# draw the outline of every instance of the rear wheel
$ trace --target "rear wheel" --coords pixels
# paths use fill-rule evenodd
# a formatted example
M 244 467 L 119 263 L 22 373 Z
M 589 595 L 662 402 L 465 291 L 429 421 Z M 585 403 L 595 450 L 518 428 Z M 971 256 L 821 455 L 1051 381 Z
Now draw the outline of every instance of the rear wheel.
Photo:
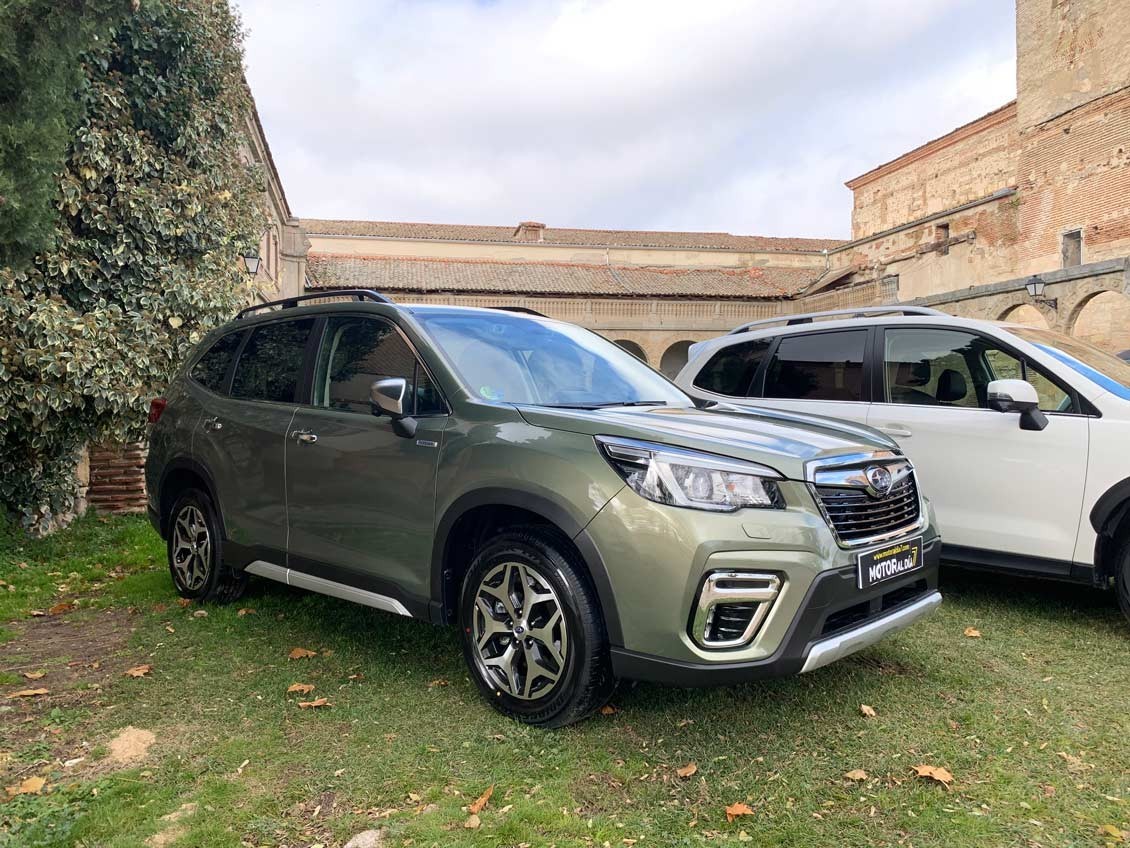
M 183 597 L 203 602 L 229 603 L 240 597 L 246 585 L 246 577 L 233 572 L 223 564 L 219 524 L 213 502 L 206 493 L 197 489 L 188 489 L 178 497 L 172 508 L 167 544 L 170 573 L 177 592 Z
M 606 633 L 596 596 L 582 564 L 564 536 L 540 527 L 511 529 L 482 544 L 464 579 L 461 596 L 460 619 L 465 658 L 477 685 L 492 705 L 502 713 L 526 723 L 557 728 L 580 720 L 606 703 L 616 683 L 611 673 Z
M 1130 621 L 1130 530 L 1123 533 L 1118 550 L 1115 556 L 1115 589 L 1120 607 L 1125 617 Z

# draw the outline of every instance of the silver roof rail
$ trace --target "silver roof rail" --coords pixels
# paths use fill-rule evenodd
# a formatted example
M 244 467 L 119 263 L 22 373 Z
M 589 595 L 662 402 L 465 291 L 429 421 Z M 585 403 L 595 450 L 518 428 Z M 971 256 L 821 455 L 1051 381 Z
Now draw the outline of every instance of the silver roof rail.
M 886 314 L 940 316 L 945 316 L 946 313 L 928 307 L 918 306 L 871 306 L 778 316 L 774 318 L 762 319 L 745 323 L 730 331 L 730 335 L 746 332 L 755 327 L 765 326 L 784 322 L 786 326 L 813 323 L 814 319 L 837 316 L 846 317 L 862 317 Z

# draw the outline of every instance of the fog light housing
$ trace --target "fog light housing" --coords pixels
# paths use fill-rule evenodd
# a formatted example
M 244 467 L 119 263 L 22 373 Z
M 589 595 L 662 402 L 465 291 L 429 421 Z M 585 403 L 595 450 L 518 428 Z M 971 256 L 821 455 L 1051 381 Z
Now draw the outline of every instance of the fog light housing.
M 769 613 L 781 590 L 782 580 L 776 574 L 728 571 L 718 571 L 707 575 L 700 590 L 691 623 L 690 635 L 699 646 L 708 649 L 730 649 L 744 646 L 750 643 Z

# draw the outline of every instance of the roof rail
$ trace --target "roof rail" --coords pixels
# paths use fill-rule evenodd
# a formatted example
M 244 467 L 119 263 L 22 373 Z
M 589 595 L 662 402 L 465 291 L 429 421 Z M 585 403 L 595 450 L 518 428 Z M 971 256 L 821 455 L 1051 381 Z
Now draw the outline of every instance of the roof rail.
M 252 305 L 241 310 L 236 316 L 237 321 L 257 311 L 274 307 L 285 309 L 294 308 L 301 302 L 310 300 L 349 296 L 358 301 L 367 301 L 392 304 L 392 300 L 372 289 L 337 289 L 294 296 L 289 298 Z
M 496 310 L 535 316 L 544 318 L 548 316 L 531 308 L 521 306 L 499 305 L 497 306 L 489 306 L 485 308 Z
M 730 331 L 729 335 L 742 333 L 754 328 L 784 322 L 788 326 L 813 323 L 814 319 L 837 316 L 853 318 L 887 314 L 939 316 L 945 316 L 946 313 L 928 307 L 916 306 L 872 306 L 779 316 L 745 323 Z

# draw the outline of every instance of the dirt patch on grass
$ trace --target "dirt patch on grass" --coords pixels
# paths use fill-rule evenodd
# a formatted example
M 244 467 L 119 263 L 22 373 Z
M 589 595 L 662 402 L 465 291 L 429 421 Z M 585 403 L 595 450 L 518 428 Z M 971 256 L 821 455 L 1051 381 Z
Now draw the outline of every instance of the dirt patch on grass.
M 121 731 L 115 738 L 110 741 L 108 758 L 110 763 L 119 767 L 126 768 L 137 764 L 145 759 L 156 738 L 151 731 L 135 728 L 131 726 Z
M 0 687 L 0 746 L 9 753 L 36 746 L 43 760 L 74 758 L 78 753 L 66 730 L 69 725 L 82 720 L 83 710 L 97 711 L 104 699 L 103 691 L 112 680 L 132 664 L 126 656 L 127 643 L 132 631 L 131 615 L 123 610 L 77 612 L 8 623 L 5 628 L 16 636 L 0 646 L 0 670 L 7 679 L 18 681 Z M 11 697 L 24 689 L 46 689 L 48 694 L 25 697 Z M 0 774 L 7 770 L 0 764 Z

